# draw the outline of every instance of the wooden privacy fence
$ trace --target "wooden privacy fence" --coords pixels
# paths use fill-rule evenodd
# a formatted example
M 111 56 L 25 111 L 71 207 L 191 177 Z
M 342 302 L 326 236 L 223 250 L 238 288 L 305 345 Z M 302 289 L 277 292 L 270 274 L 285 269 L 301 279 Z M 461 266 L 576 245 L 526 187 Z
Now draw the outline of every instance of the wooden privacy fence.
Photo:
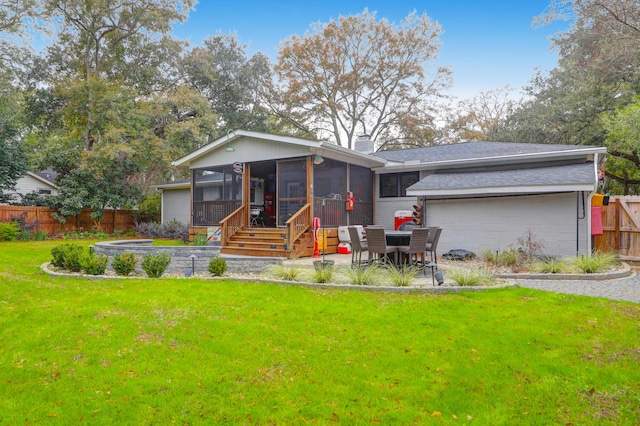
M 0 206 L 0 222 L 5 222 L 24 217 L 27 224 L 36 223 L 36 226 L 32 227 L 32 232 L 40 231 L 52 235 L 59 232 L 66 232 L 89 231 L 95 227 L 94 221 L 90 216 L 92 209 L 83 209 L 81 213 L 75 217 L 68 217 L 66 223 L 62 224 L 52 217 L 54 210 L 48 208 L 42 207 L 8 206 Z M 111 234 L 116 230 L 127 232 L 133 228 L 134 212 L 129 210 L 106 210 L 100 224 L 100 231 Z
M 640 196 L 627 196 L 613 197 L 612 195 L 607 206 L 602 206 L 602 213 L 603 235 L 594 236 L 594 248 L 601 251 L 612 251 L 618 253 L 621 259 L 640 262 Z

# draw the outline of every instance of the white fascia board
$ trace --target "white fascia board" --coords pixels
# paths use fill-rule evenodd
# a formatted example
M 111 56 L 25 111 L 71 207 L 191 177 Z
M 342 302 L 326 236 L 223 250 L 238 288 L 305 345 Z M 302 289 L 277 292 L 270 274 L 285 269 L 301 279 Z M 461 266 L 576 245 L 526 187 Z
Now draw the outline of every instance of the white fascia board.
M 370 168 L 384 166 L 386 161 L 370 155 L 359 152 L 328 142 L 320 142 L 320 146 L 317 148 L 311 148 L 311 155 L 318 155 L 337 160 Z
M 606 153 L 606 147 L 590 147 L 571 150 L 559 151 L 550 151 L 538 153 L 517 154 L 513 155 L 487 157 L 437 161 L 424 161 L 420 163 L 420 170 L 430 170 L 451 169 L 475 167 L 485 165 L 496 165 L 516 163 L 524 163 L 528 164 L 536 162 L 543 162 L 561 159 L 580 157 L 586 157 L 590 155 Z M 411 168 L 416 169 L 415 160 L 407 162 L 387 162 L 386 166 L 374 170 L 376 174 L 405 171 Z
M 190 182 L 180 182 L 178 183 L 169 183 L 153 185 L 149 186 L 153 189 L 187 189 L 191 187 L 191 186 Z
M 42 183 L 47 185 L 55 189 L 59 189 L 57 185 L 54 183 L 32 172 L 27 171 L 27 175 L 41 182 Z
M 513 194 L 547 193 L 588 191 L 594 191 L 596 187 L 595 184 L 568 184 L 566 185 L 546 185 L 542 186 L 536 185 L 509 187 L 508 186 L 500 187 L 467 188 L 451 189 L 423 190 L 418 189 L 414 190 L 407 189 L 406 194 L 410 196 L 445 197 L 477 196 Z

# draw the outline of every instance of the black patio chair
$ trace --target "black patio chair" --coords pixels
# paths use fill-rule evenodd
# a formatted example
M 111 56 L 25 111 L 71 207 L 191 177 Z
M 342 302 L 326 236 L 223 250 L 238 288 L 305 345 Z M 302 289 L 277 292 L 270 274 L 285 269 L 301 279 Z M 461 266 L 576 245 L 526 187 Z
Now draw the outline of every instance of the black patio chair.
M 356 227 L 352 226 L 348 226 L 348 230 L 350 238 L 351 247 L 352 253 L 352 260 L 351 262 L 352 266 L 359 265 L 362 263 L 361 257 L 363 251 L 368 251 L 368 246 L 367 242 L 360 239 L 359 233 Z
M 386 241 L 385 230 L 381 227 L 367 227 L 366 230 L 368 249 L 370 254 L 376 254 L 386 262 L 392 262 L 388 254 L 394 253 L 394 258 L 393 263 L 395 264 L 397 256 L 397 246 L 388 246 Z
M 413 228 L 411 235 L 409 245 L 397 246 L 398 254 L 406 254 L 409 258 L 409 266 L 419 263 L 421 262 L 426 276 L 425 260 L 426 258 L 426 250 L 428 238 L 430 232 L 430 228 Z

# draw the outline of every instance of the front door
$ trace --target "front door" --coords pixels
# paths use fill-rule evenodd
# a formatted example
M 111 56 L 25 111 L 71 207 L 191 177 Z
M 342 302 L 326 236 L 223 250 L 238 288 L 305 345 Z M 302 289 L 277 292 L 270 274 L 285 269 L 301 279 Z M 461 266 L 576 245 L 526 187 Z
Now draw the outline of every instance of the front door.
M 277 165 L 278 167 L 277 174 L 278 178 L 277 195 L 278 200 L 277 223 L 278 226 L 285 226 L 288 219 L 307 203 L 307 158 L 287 160 L 280 160 Z

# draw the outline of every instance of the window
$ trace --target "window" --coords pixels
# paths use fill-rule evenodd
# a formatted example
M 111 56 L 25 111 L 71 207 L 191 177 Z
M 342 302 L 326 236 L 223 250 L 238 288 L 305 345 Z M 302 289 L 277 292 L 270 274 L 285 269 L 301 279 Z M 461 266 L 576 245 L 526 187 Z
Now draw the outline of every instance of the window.
M 419 181 L 419 172 L 414 172 L 397 173 L 387 174 L 380 174 L 380 188 L 379 192 L 380 198 L 397 197 L 406 197 L 406 189 Z

